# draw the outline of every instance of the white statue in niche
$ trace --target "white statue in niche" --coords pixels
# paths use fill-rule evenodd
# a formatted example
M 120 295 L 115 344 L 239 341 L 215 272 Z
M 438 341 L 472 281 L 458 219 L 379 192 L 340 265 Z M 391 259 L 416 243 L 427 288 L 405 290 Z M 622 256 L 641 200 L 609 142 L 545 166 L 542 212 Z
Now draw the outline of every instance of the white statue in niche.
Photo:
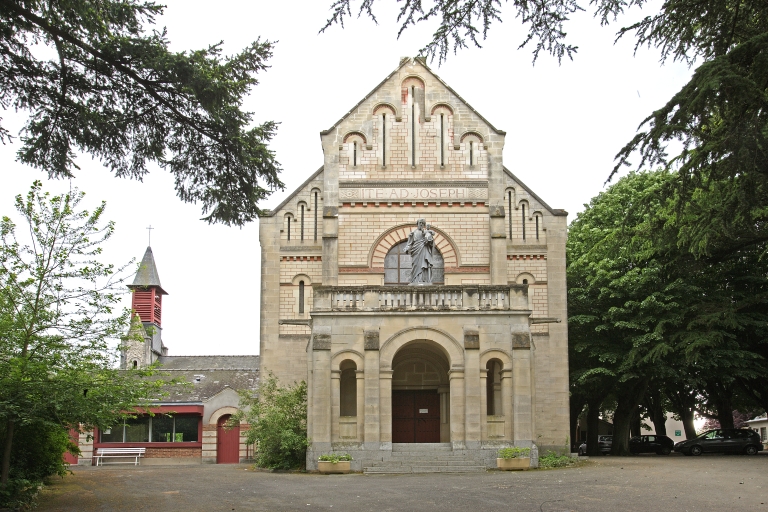
M 417 228 L 409 234 L 407 243 L 403 250 L 411 256 L 411 270 L 410 285 L 418 285 L 431 284 L 433 279 L 432 270 L 434 266 L 434 256 L 433 256 L 435 232 L 431 230 L 424 218 L 417 221 Z

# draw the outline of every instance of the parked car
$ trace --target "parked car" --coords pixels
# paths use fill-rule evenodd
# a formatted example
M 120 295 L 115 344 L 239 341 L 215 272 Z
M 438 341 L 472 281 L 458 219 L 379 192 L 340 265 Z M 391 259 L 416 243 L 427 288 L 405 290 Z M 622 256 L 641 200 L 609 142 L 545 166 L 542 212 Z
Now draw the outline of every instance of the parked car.
M 655 453 L 661 455 L 669 455 L 673 449 L 675 444 L 671 438 L 663 435 L 644 435 L 632 437 L 629 442 L 629 449 L 632 454 L 647 453 Z
M 598 442 L 599 448 L 601 453 L 606 454 L 611 453 L 612 443 L 612 435 L 599 435 L 598 438 Z
M 749 455 L 754 455 L 763 449 L 759 434 L 753 430 L 747 429 L 713 429 L 705 432 L 693 439 L 677 443 L 674 447 L 674 451 L 683 453 L 685 455 L 692 455 L 696 456 L 706 452 L 709 453 L 743 453 Z

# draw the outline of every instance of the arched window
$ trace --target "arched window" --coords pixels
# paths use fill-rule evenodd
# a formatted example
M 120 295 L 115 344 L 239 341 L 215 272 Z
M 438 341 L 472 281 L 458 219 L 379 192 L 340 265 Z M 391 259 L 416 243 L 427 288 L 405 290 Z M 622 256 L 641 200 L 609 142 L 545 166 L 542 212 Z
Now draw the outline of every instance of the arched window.
M 341 363 L 340 368 L 341 372 L 340 377 L 340 416 L 357 416 L 357 391 L 356 364 L 352 361 L 346 360 Z
M 411 273 L 411 256 L 403 251 L 408 241 L 403 241 L 391 247 L 386 256 L 384 264 L 385 270 L 385 284 L 409 284 Z M 436 247 L 432 249 L 434 259 L 432 272 L 433 284 L 444 284 L 444 263 L 442 255 Z
M 299 282 L 299 314 L 303 314 L 304 312 L 304 305 L 305 299 L 304 301 L 305 293 L 305 285 L 303 280 Z
M 502 405 L 501 384 L 501 377 L 502 363 L 497 359 L 492 359 L 486 364 L 487 374 L 486 384 L 487 416 L 503 415 Z

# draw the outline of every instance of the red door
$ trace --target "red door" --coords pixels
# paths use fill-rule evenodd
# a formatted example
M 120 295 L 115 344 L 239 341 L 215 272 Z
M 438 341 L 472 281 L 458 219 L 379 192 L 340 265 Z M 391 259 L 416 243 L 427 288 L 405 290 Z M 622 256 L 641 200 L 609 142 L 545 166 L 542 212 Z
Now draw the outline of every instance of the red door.
M 66 451 L 63 456 L 65 462 L 71 465 L 78 465 L 78 456 L 72 454 Z M 75 429 L 70 429 L 69 433 L 70 441 L 79 447 L 79 432 Z
M 217 464 L 235 464 L 240 462 L 239 457 L 239 449 L 240 429 L 239 424 L 232 428 L 226 430 L 225 426 L 231 415 L 224 415 L 217 421 Z
M 418 391 L 393 391 L 392 410 L 393 423 L 392 432 L 392 443 L 440 443 L 440 427 L 439 394 L 434 390 L 420 390 Z

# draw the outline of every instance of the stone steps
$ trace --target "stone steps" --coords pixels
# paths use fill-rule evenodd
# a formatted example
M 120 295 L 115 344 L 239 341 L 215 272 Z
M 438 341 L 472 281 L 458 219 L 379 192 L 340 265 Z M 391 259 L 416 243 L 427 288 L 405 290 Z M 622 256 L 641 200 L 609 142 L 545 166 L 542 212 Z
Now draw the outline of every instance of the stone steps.
M 486 472 L 486 466 L 475 460 L 463 451 L 453 451 L 449 443 L 415 444 L 393 444 L 391 458 L 384 460 L 372 460 L 363 462 L 364 474 L 395 474 L 418 473 L 451 473 Z

